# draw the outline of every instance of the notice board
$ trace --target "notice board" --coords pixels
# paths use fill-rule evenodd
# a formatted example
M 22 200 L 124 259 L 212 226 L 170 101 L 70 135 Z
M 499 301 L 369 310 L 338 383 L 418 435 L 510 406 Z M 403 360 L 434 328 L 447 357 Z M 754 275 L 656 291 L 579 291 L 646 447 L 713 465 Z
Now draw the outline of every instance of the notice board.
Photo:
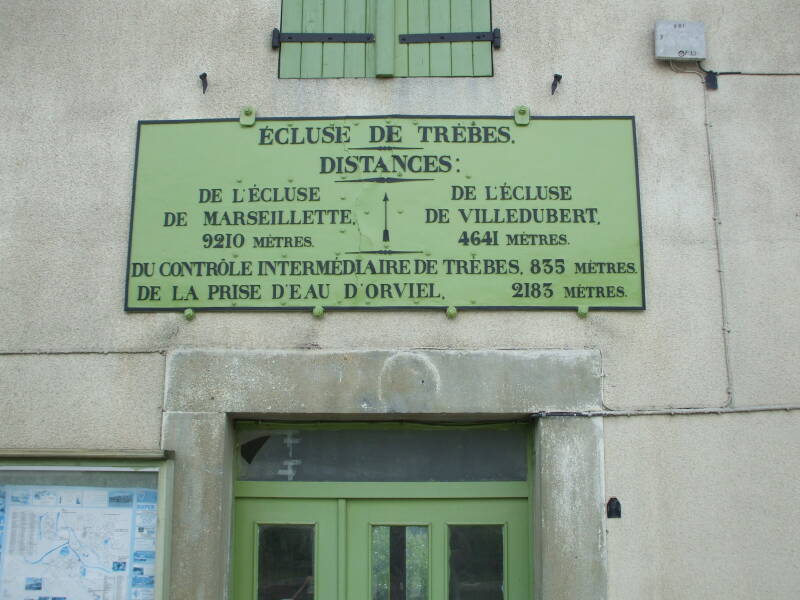
M 141 488 L 113 488 L 94 486 L 30 485 L 0 485 L 0 598 L 36 598 L 48 600 L 90 598 L 129 600 L 154 600 L 156 596 L 156 566 L 157 490 Z
M 237 120 L 139 121 L 126 281 L 125 310 L 254 310 L 470 308 L 511 309 L 645 309 L 635 126 L 633 117 L 534 117 L 522 124 L 507 116 L 362 116 L 306 118 L 260 118 L 249 127 Z

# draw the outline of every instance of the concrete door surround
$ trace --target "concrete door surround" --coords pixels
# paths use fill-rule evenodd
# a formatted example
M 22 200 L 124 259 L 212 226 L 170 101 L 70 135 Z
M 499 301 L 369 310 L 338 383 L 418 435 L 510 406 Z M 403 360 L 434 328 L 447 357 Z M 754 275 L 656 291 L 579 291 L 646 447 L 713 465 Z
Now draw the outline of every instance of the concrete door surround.
M 534 413 L 560 411 L 594 411 L 602 409 L 600 352 L 593 350 L 363 350 L 357 351 L 303 350 L 182 350 L 168 354 L 164 411 L 163 448 L 175 451 L 175 499 L 172 528 L 171 599 L 216 600 L 227 597 L 228 580 L 219 573 L 229 573 L 233 468 L 233 421 L 237 418 L 261 418 L 269 420 L 415 420 L 439 422 L 522 419 Z M 600 417 L 557 416 L 537 418 L 534 428 L 535 452 L 533 517 L 535 598 L 539 600 L 606 599 L 607 573 L 604 504 L 603 424 Z

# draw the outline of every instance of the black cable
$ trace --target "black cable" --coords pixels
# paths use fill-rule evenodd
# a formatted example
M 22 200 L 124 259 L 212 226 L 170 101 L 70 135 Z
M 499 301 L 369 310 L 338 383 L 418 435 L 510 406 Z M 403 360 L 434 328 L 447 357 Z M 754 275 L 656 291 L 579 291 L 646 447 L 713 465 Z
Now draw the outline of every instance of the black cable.
M 716 72 L 704 68 L 701 60 L 695 62 L 699 69 L 704 73 L 714 73 L 718 76 L 723 75 L 734 75 L 757 76 L 800 76 L 800 72 L 746 72 L 738 71 Z
M 777 73 L 763 72 L 742 72 L 737 71 L 733 72 L 721 72 L 717 74 L 722 75 L 733 75 L 756 76 L 800 76 L 800 72 L 781 72 Z
M 702 64 L 702 60 L 696 61 L 697 66 L 705 75 L 705 82 L 706 88 L 714 90 L 718 88 L 718 77 L 724 75 L 757 76 L 800 76 L 800 72 L 747 72 L 737 71 L 717 72 L 705 69 Z

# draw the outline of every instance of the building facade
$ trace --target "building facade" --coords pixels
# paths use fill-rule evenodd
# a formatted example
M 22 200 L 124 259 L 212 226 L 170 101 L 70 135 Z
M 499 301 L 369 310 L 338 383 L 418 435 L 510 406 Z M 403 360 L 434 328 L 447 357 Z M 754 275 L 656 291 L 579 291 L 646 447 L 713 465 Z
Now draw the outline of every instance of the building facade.
M 448 543 L 432 537 L 428 597 L 572 599 L 795 598 L 799 587 L 800 399 L 798 327 L 790 302 L 800 294 L 799 122 L 793 110 L 800 85 L 799 7 L 790 2 L 609 3 L 474 3 L 502 33 L 500 48 L 476 40 L 470 75 L 452 53 L 449 76 L 430 76 L 436 43 L 419 45 L 430 64 L 387 62 L 381 51 L 335 70 L 324 53 L 317 73 L 301 59 L 292 72 L 292 41 L 274 50 L 271 30 L 297 27 L 286 15 L 299 11 L 300 28 L 313 24 L 311 0 L 278 2 L 7 2 L 0 6 L 2 105 L 0 263 L 0 464 L 29 473 L 23 481 L 0 469 L 0 485 L 158 489 L 158 536 L 143 572 L 155 574 L 153 587 L 133 585 L 135 561 L 118 567 L 128 588 L 103 598 L 256 598 L 261 557 L 253 532 L 271 522 L 317 526 L 311 584 L 285 597 L 355 598 L 378 576 L 358 560 L 369 544 L 351 547 L 343 528 L 361 509 L 393 499 L 423 511 L 406 515 L 404 507 L 364 518 L 376 528 L 468 523 L 503 525 L 502 577 L 494 593 L 455 584 L 453 563 L 432 557 Z M 138 121 L 242 119 L 249 105 L 257 118 L 409 115 L 512 116 L 524 105 L 532 118 L 634 116 L 645 309 L 629 310 L 504 310 L 393 310 L 258 311 L 216 310 L 125 311 Z M 247 480 L 247 443 L 270 436 L 290 452 L 329 430 L 345 431 L 339 449 L 365 431 L 412 434 L 523 431 L 524 474 L 482 476 L 455 491 L 459 476 L 411 476 L 390 488 L 380 475 L 364 476 L 369 488 L 354 485 L 363 457 L 340 463 L 336 474 L 309 478 L 329 485 L 260 487 Z M 654 25 L 661 19 L 704 23 L 708 57 L 701 62 L 655 60 Z M 11 551 L 25 558 L 27 545 L 11 546 L 12 492 L 7 493 L 0 597 L 24 600 L 48 584 L 9 571 Z M 409 3 L 367 5 L 364 20 L 385 34 L 388 11 L 407 16 Z M 140 480 L 94 480 L 86 474 L 105 467 L 159 473 Z M 72 468 L 74 479 L 37 479 L 36 467 Z M 327 517 L 307 502 L 331 500 L 331 547 L 322 537 Z M 229 147 L 211 144 L 206 150 L 212 161 L 224 161 Z M 522 521 L 503 512 L 509 497 L 521 502 Z M 433 441 L 431 460 L 447 460 L 447 443 Z M 514 457 L 486 454 L 494 472 Z M 453 1 L 447 26 L 454 31 L 462 7 Z M 408 457 L 428 446 L 411 435 Z M 436 498 L 453 501 L 440 515 L 430 505 Z M 424 2 L 432 21 L 439 5 Z M 387 473 L 399 468 L 385 456 Z M 363 446 L 377 453 L 383 441 Z M 10 590 L 18 579 L 30 588 Z

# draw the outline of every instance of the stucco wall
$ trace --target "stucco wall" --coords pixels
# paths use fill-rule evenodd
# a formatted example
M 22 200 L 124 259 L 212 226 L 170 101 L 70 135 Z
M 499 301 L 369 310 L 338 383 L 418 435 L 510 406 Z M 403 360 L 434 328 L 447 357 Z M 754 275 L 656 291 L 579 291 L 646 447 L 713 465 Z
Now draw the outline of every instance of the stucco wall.
M 623 518 L 606 520 L 609 555 L 609 597 L 619 600 L 649 598 L 773 598 L 788 599 L 797 597 L 800 523 L 800 506 L 793 500 L 800 492 L 800 483 L 796 475 L 800 452 L 800 412 L 670 417 L 605 418 L 606 493 L 620 498 Z
M 637 412 L 643 409 L 800 406 L 799 329 L 790 307 L 800 291 L 796 257 L 800 254 L 798 119 L 794 116 L 800 76 L 722 75 L 719 90 L 706 92 L 697 74 L 678 74 L 652 57 L 652 27 L 657 18 L 700 20 L 706 23 L 710 69 L 759 73 L 800 73 L 800 7 L 791 0 L 615 3 L 493 1 L 493 20 L 503 31 L 503 49 L 494 52 L 494 78 L 278 81 L 277 54 L 268 47 L 267 33 L 279 23 L 279 2 L 244 0 L 110 3 L 98 0 L 0 2 L 0 288 L 0 447 L 157 448 L 172 439 L 162 426 L 168 357 L 185 350 L 311 349 L 348 351 L 414 349 L 587 349 L 597 355 L 602 376 L 602 408 Z M 322 319 L 295 313 L 202 313 L 190 323 L 179 314 L 127 314 L 122 311 L 136 120 L 233 117 L 248 103 L 262 116 L 366 114 L 509 114 L 513 106 L 526 103 L 538 115 L 635 115 L 637 123 L 648 310 L 643 312 L 592 313 L 584 320 L 569 312 L 463 312 L 453 321 L 438 312 L 329 313 Z M 623 499 L 624 519 L 609 524 L 610 598 L 751 597 L 762 583 L 778 599 L 800 587 L 799 575 L 779 569 L 797 559 L 789 547 L 797 491 L 781 475 L 791 469 L 796 414 L 606 418 L 606 469 L 609 493 Z M 165 408 L 176 423 L 187 418 L 171 412 L 202 410 L 216 423 L 224 410 L 201 394 Z M 717 495 L 751 498 L 767 488 L 769 509 L 754 520 L 745 507 L 718 503 Z M 514 405 L 521 409 L 575 409 L 523 397 Z M 684 532 L 699 544 L 688 556 L 680 551 Z M 557 94 L 549 94 L 552 74 L 564 74 Z M 210 89 L 203 95 L 197 75 L 207 71 Z M 732 531 L 743 544 L 753 552 L 736 552 Z M 206 371 L 196 373 L 201 392 Z M 702 536 L 711 550 L 699 550 Z
M 0 448 L 41 448 L 91 450 L 134 449 L 141 450 L 160 448 L 164 367 L 164 357 L 157 353 L 136 354 L 21 354 L 2 356 L 0 363 Z
M 10 91 L 1 102 L 9 132 L 3 151 L 3 184 L 12 217 L 2 225 L 9 253 L 2 258 L 7 282 L 0 298 L 0 307 L 27 306 L 17 319 L 3 323 L 2 336 L 6 351 L 136 351 L 182 347 L 290 348 L 294 347 L 357 348 L 435 347 L 440 348 L 601 348 L 608 380 L 604 391 L 608 406 L 724 405 L 726 398 L 716 253 L 702 111 L 703 96 L 695 78 L 677 75 L 652 60 L 651 28 L 659 10 L 588 9 L 555 4 L 494 3 L 494 22 L 504 30 L 504 47 L 495 53 L 494 78 L 299 81 L 275 79 L 277 55 L 266 44 L 266 33 L 280 20 L 277 2 L 135 4 L 110 6 L 104 2 L 9 4 L 0 9 L 7 24 L 5 74 Z M 584 321 L 570 313 L 546 312 L 465 313 L 452 322 L 439 312 L 370 314 L 367 328 L 362 314 L 332 313 L 319 322 L 303 314 L 204 314 L 190 324 L 177 314 L 146 315 L 121 312 L 136 119 L 236 116 L 243 104 L 253 104 L 260 115 L 415 114 L 508 114 L 516 104 L 529 104 L 535 114 L 634 114 L 639 131 L 646 279 L 650 308 L 644 313 L 596 314 Z M 582 42 L 593 27 L 605 23 L 599 42 L 614 49 L 600 57 Z M 549 95 L 553 71 L 565 74 L 559 93 Z M 196 74 L 208 71 L 209 89 L 203 96 Z M 693 198 L 682 211 L 674 211 L 675 198 Z

